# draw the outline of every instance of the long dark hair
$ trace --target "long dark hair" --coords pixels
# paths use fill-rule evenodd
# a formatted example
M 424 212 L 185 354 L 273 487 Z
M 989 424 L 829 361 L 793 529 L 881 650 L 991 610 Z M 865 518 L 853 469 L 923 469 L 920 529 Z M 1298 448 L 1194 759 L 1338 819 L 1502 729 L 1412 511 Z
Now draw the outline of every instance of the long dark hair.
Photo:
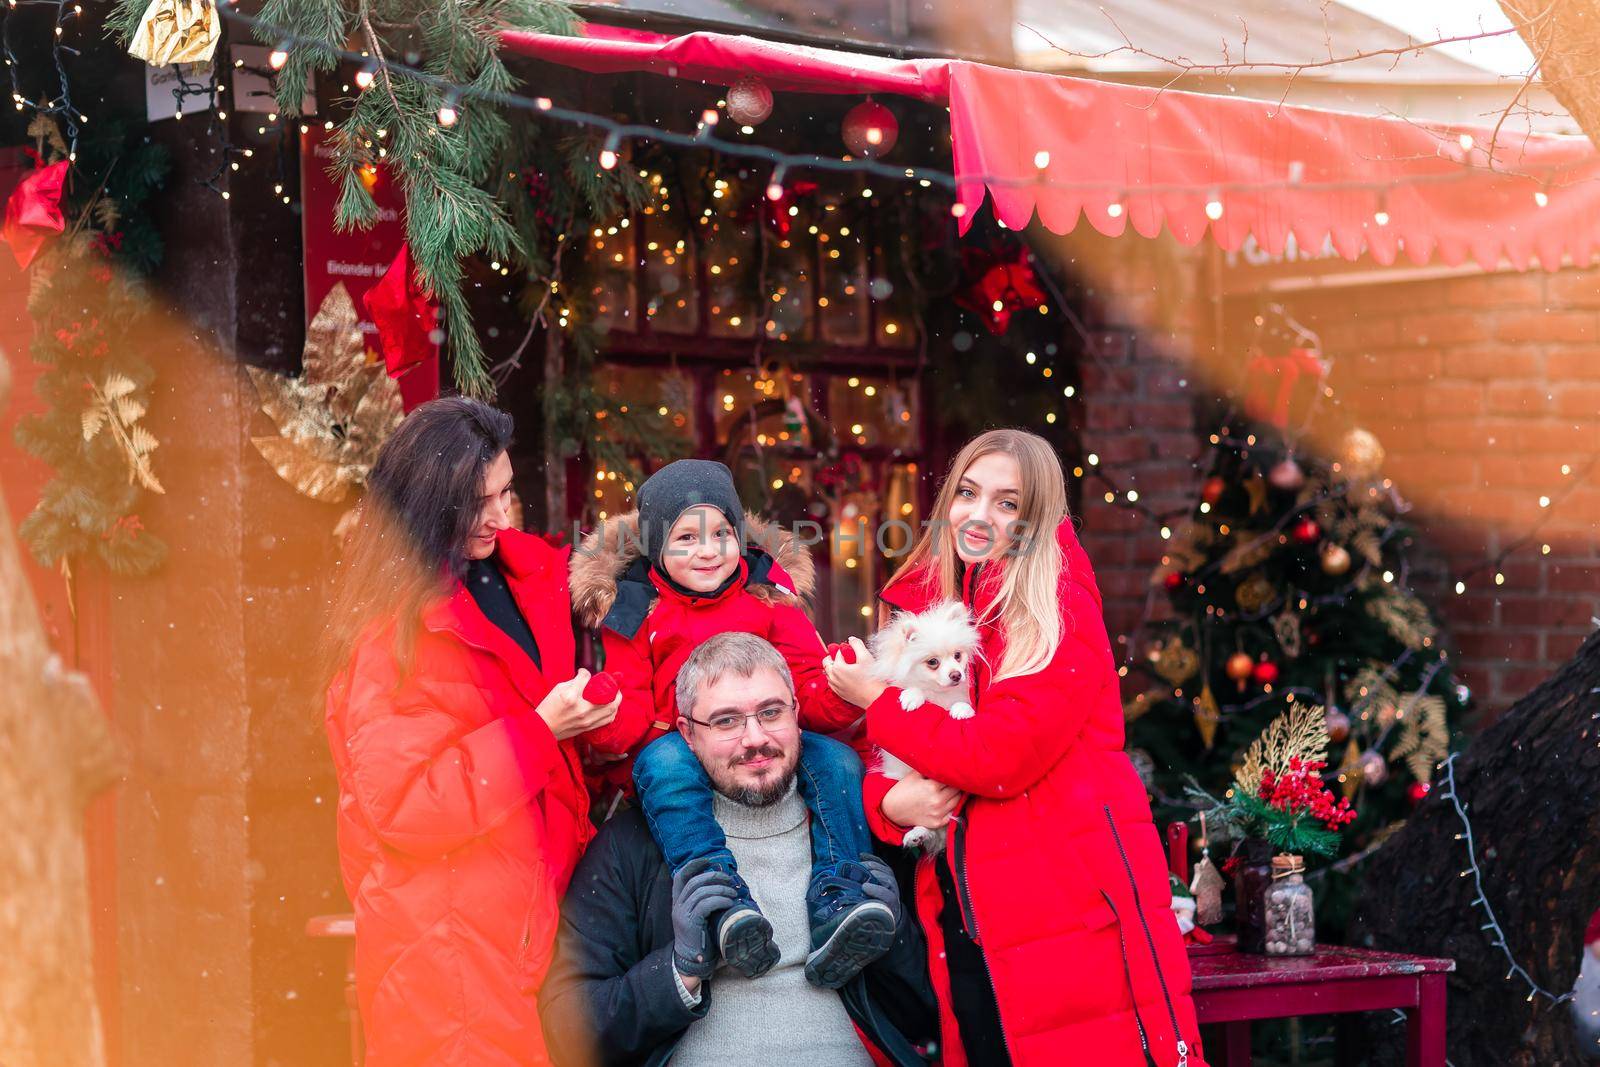
M 486 468 L 512 443 L 513 417 L 482 402 L 464 397 L 448 397 L 426 402 L 411 411 L 382 446 L 368 479 L 367 492 L 340 565 L 326 636 L 325 678 L 342 670 L 358 642 L 375 622 L 393 622 L 396 657 L 403 664 L 408 663 L 422 609 L 466 572 L 466 546 L 477 520 Z

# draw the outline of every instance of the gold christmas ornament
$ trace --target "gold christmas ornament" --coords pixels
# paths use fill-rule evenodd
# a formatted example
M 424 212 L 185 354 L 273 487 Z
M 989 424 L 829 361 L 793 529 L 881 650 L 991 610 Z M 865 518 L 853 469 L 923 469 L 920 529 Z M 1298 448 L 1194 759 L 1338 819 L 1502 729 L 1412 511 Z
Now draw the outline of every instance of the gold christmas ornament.
M 1220 708 L 1208 682 L 1203 687 L 1200 695 L 1195 704 L 1194 719 L 1205 748 L 1209 751 L 1213 746 L 1218 724 L 1220 720 Z
M 220 20 L 215 5 L 209 0 L 151 0 L 129 45 L 129 54 L 157 67 L 183 63 L 205 63 L 212 61 L 220 36 Z
M 398 388 L 381 363 L 369 362 L 353 302 L 342 284 L 334 285 L 307 330 L 301 377 L 289 378 L 256 368 L 248 368 L 260 399 L 261 409 L 277 427 L 277 436 L 258 436 L 251 439 L 262 456 L 297 492 L 320 501 L 338 503 L 364 485 L 380 446 L 404 415 Z
M 1275 599 L 1277 592 L 1271 581 L 1258 571 L 1250 575 L 1235 589 L 1235 599 L 1240 609 L 1249 614 L 1254 614 L 1264 609 Z
M 1362 784 L 1363 774 L 1361 767 L 1361 751 L 1353 736 L 1347 743 L 1344 757 L 1338 769 L 1338 778 L 1341 785 L 1341 792 L 1345 798 L 1353 798 Z
M 1349 570 L 1352 560 L 1349 551 L 1340 545 L 1330 542 L 1323 547 L 1320 557 L 1321 566 L 1323 571 L 1330 576 L 1337 576 L 1345 574 Z
M 1284 610 L 1274 617 L 1272 625 L 1280 646 L 1286 658 L 1295 658 L 1300 655 L 1302 646 L 1301 620 L 1291 607 L 1286 606 Z
M 1377 473 L 1385 459 L 1385 451 L 1376 436 L 1364 429 L 1356 428 L 1346 433 L 1340 442 L 1338 453 L 1342 474 L 1352 481 L 1363 481 L 1369 479 Z
M 1258 475 L 1248 479 L 1244 484 L 1249 500 L 1249 509 L 1248 514 L 1252 517 L 1267 509 L 1267 500 L 1268 492 L 1265 480 Z
M 1182 685 L 1196 674 L 1200 666 L 1199 654 L 1193 649 L 1187 646 L 1180 637 L 1175 637 L 1160 649 L 1155 665 L 1156 673 L 1174 687 Z

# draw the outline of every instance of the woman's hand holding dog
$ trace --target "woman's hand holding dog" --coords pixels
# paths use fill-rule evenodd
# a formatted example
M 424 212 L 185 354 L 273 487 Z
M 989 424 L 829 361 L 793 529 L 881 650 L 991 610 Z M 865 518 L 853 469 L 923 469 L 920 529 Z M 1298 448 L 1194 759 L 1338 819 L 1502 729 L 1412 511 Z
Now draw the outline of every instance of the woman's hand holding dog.
M 885 795 L 881 805 L 884 816 L 897 825 L 904 827 L 922 827 L 932 830 L 943 829 L 960 803 L 963 794 L 958 790 L 912 771 L 894 785 Z
M 552 688 L 536 709 L 538 715 L 544 720 L 558 740 L 564 740 L 585 732 L 608 724 L 616 717 L 621 701 L 620 692 L 605 704 L 594 704 L 584 699 L 582 694 L 591 677 L 588 670 L 580 668 L 575 677 Z
M 864 709 L 871 705 L 888 687 L 886 683 L 874 677 L 871 672 L 874 658 L 868 648 L 859 638 L 851 637 L 847 646 L 830 646 L 830 653 L 822 660 L 825 674 L 831 688 L 840 698 Z

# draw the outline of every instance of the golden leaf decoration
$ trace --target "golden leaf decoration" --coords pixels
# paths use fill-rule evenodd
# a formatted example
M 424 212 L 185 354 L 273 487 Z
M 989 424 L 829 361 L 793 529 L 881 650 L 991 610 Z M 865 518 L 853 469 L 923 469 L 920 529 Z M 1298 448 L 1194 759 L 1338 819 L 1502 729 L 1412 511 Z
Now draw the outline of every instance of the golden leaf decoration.
M 152 492 L 164 494 L 164 489 L 155 475 L 149 455 L 160 445 L 158 439 L 138 421 L 146 412 L 145 405 L 132 398 L 138 384 L 123 374 L 113 373 L 98 383 L 88 379 L 89 393 L 88 406 L 81 415 L 81 425 L 85 442 L 91 441 L 104 431 L 109 433 L 127 463 L 129 481 L 138 483 Z
M 1281 775 L 1290 769 L 1290 760 L 1297 758 L 1306 762 L 1324 760 L 1328 742 L 1325 711 L 1322 705 L 1312 705 L 1296 702 L 1269 723 L 1266 729 L 1247 749 L 1242 766 L 1236 777 L 1236 787 L 1253 796 L 1258 792 L 1263 772 L 1270 771 L 1275 775 Z
M 1417 598 L 1398 591 L 1366 601 L 1366 612 L 1380 622 L 1400 642 L 1410 649 L 1422 649 L 1435 636 L 1437 629 L 1426 608 Z
M 364 485 L 381 444 L 404 416 L 398 388 L 381 363 L 369 361 L 353 302 L 343 284 L 334 285 L 308 327 L 301 377 L 291 378 L 249 367 L 262 409 L 277 429 L 277 435 L 252 437 L 255 447 L 274 470 L 301 494 L 326 502 L 339 502 Z
M 1445 703 L 1442 697 L 1419 691 L 1406 696 L 1396 710 L 1400 734 L 1388 757 L 1391 762 L 1403 759 L 1414 778 L 1423 783 L 1430 783 L 1434 767 L 1449 754 L 1449 732 Z

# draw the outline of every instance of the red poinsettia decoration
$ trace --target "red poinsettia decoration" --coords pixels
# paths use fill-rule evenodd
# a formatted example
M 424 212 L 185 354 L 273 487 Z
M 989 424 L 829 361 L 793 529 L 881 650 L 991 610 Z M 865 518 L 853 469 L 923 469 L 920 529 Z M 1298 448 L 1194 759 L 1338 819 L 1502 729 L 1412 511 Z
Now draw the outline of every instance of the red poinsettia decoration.
M 403 244 L 382 279 L 366 295 L 364 300 L 367 313 L 377 331 L 379 352 L 383 355 L 388 374 L 398 382 L 404 407 L 407 411 L 437 395 L 439 361 L 438 304 L 417 282 L 407 243 Z
M 1019 245 L 1009 252 L 998 252 L 969 247 L 963 251 L 963 275 L 970 280 L 968 286 L 954 294 L 957 304 L 978 314 L 992 333 L 998 335 L 1006 333 L 1013 312 L 1036 309 L 1046 303 L 1046 294 L 1039 285 L 1029 250 Z
M 6 204 L 2 236 L 11 249 L 20 269 L 27 269 L 47 239 L 65 230 L 65 220 L 60 206 L 69 165 L 67 160 L 37 168 L 15 187 Z

